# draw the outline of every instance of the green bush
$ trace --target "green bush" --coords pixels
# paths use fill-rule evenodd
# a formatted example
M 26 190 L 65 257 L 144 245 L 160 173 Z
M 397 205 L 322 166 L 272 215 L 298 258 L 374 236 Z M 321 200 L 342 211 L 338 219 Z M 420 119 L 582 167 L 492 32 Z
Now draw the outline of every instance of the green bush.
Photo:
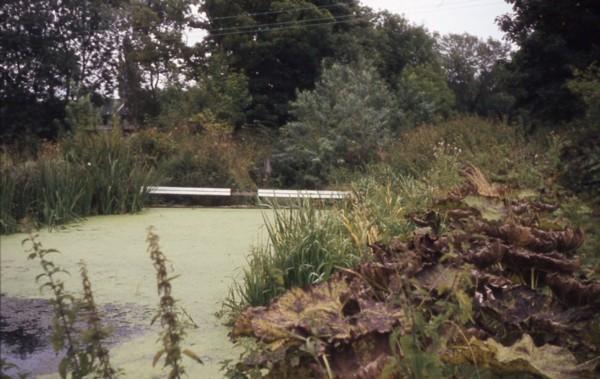
M 189 148 L 185 148 L 161 164 L 161 169 L 165 174 L 166 178 L 165 185 L 189 187 L 229 187 L 234 185 L 235 181 L 228 169 L 227 163 L 222 156 L 212 156 L 199 152 L 194 151 Z
M 65 120 L 72 132 L 77 133 L 96 130 L 102 122 L 101 118 L 100 111 L 91 101 L 90 96 L 89 95 L 80 98 L 76 101 L 69 103 L 66 108 L 66 116 Z
M 455 104 L 455 99 L 454 94 L 447 85 L 446 77 L 442 69 L 434 65 L 409 66 L 404 68 L 398 80 L 396 92 L 397 102 L 397 106 L 400 112 L 399 117 L 394 126 L 396 130 L 400 130 L 404 128 L 412 127 L 426 123 L 438 122 L 449 117 L 451 114 Z
M 336 64 L 324 69 L 321 80 L 317 83 L 314 90 L 301 92 L 291 105 L 293 120 L 282 128 L 282 140 L 278 150 L 273 157 L 273 168 L 278 184 L 283 187 L 299 186 L 304 187 L 321 187 L 328 182 L 329 174 L 332 169 L 342 167 L 354 168 L 359 167 L 375 159 L 388 134 L 393 113 L 393 96 L 377 73 L 376 69 L 368 63 L 363 62 L 352 66 Z
M 146 164 L 156 168 L 164 161 L 175 154 L 177 151 L 177 145 L 172 132 L 163 133 L 154 128 L 150 128 L 136 133 L 131 136 L 128 141 L 132 152 L 139 160 Z

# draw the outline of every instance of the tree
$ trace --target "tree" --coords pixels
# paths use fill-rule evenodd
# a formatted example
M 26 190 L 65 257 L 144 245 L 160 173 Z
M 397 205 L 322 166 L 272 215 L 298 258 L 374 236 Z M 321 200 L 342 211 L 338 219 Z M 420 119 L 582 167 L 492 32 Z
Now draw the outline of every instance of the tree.
M 334 64 L 325 69 L 314 90 L 299 92 L 297 98 L 291 105 L 293 119 L 281 129 L 282 140 L 279 152 L 273 156 L 273 169 L 282 186 L 292 186 L 296 185 L 318 187 L 326 183 L 331 170 L 337 167 L 358 167 L 374 159 L 390 130 L 393 113 L 394 100 L 384 81 L 380 77 L 373 65 L 363 62 L 351 65 Z
M 2 136 L 9 136 L 29 131 L 51 137 L 56 131 L 52 120 L 64 118 L 65 104 L 88 93 L 110 93 L 116 80 L 114 51 L 119 37 L 111 32 L 114 7 L 118 5 L 118 1 L 86 0 L 65 0 L 60 2 L 48 0 L 7 0 L 2 3 L 0 10 L 0 65 L 1 69 L 0 102 L 0 123 L 3 127 Z
M 323 58 L 333 56 L 342 36 L 363 20 L 356 0 L 297 1 L 285 0 L 276 1 L 266 0 L 254 1 L 232 0 L 206 0 L 200 8 L 206 15 L 205 27 L 209 34 L 203 45 L 203 53 L 208 54 L 218 53 L 228 58 L 228 63 L 233 71 L 243 73 L 247 78 L 252 101 L 247 113 L 247 123 L 276 127 L 284 124 L 288 119 L 288 102 L 294 99 L 297 90 L 311 89 L 319 75 Z
M 378 13 L 373 23 L 373 31 L 370 43 L 370 51 L 373 55 L 375 64 L 380 74 L 391 88 L 395 89 L 398 83 L 399 78 L 404 68 L 410 65 L 415 66 L 433 64 L 438 62 L 435 40 L 423 27 L 413 25 L 404 17 L 386 12 Z
M 141 123 L 150 118 L 158 116 L 160 109 L 159 93 L 162 87 L 177 85 L 182 78 L 183 62 L 187 54 L 186 47 L 183 41 L 183 31 L 194 22 L 191 6 L 197 3 L 197 0 L 149 0 L 143 1 L 129 0 L 120 11 L 120 18 L 117 27 L 124 36 L 120 52 L 120 96 L 127 106 L 132 120 Z
M 512 104 L 511 98 L 505 90 L 505 83 L 507 72 L 506 66 L 509 60 L 510 46 L 491 38 L 485 41 L 475 36 L 466 34 L 450 34 L 442 37 L 439 42 L 442 64 L 448 76 L 448 85 L 454 92 L 457 102 L 457 111 L 467 113 L 476 113 L 486 116 L 494 116 L 501 115 L 508 111 Z
M 533 116 L 541 120 L 552 121 L 569 120 L 583 113 L 584 107 L 580 98 L 568 90 L 565 85 L 572 77 L 573 68 L 582 70 L 600 59 L 600 3 L 596 0 L 558 0 L 550 2 L 539 0 L 506 0 L 513 8 L 513 13 L 502 16 L 497 21 L 509 40 L 519 45 L 520 49 L 514 56 L 512 68 L 515 72 L 513 83 L 518 105 L 530 111 Z
M 247 78 L 243 74 L 232 71 L 226 64 L 222 56 L 214 55 L 202 66 L 197 68 L 197 71 L 193 77 L 195 84 L 190 86 L 172 85 L 161 90 L 159 96 L 160 114 L 152 120 L 157 125 L 164 128 L 188 124 L 195 119 L 201 119 L 209 116 L 213 118 L 215 122 L 225 123 L 232 128 L 241 127 L 245 121 L 245 112 L 251 101 L 248 89 Z
M 409 66 L 404 68 L 396 86 L 397 108 L 400 112 L 395 126 L 396 128 L 417 126 L 418 124 L 435 122 L 448 117 L 452 113 L 455 103 L 455 96 L 448 86 L 445 75 L 441 68 L 432 64 L 427 65 Z

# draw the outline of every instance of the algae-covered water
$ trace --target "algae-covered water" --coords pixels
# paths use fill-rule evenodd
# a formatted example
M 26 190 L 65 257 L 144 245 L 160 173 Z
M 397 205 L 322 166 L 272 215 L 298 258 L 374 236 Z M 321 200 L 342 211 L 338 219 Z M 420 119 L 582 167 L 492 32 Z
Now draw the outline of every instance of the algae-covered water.
M 186 359 L 185 364 L 190 378 L 221 378 L 220 361 L 237 357 L 237 352 L 227 338 L 227 329 L 215 315 L 220 309 L 234 278 L 244 264 L 250 246 L 256 243 L 263 223 L 262 211 L 253 209 L 150 209 L 136 215 L 94 217 L 61 230 L 41 231 L 39 238 L 45 248 L 57 248 L 62 254 L 54 256 L 53 260 L 71 272 L 71 276 L 66 279 L 66 288 L 79 293 L 81 287 L 77 263 L 83 259 L 87 264 L 97 302 L 106 314 L 107 323 L 116 331 L 111 348 L 111 359 L 114 365 L 125 370 L 125 378 L 157 378 L 165 375 L 160 367 L 152 368 L 152 359 L 159 347 L 157 340 L 157 327 L 149 326 L 158 302 L 154 272 L 146 248 L 146 228 L 153 224 L 159 237 L 162 249 L 172 263 L 175 272 L 181 276 L 173 282 L 173 292 L 200 327 L 190 330 L 184 344 L 201 357 L 206 364 L 200 365 Z M 17 343 L 9 341 L 8 334 L 3 334 L 2 355 L 38 377 L 56 377 L 56 363 L 58 359 L 44 340 L 48 333 L 47 304 L 37 299 L 46 298 L 48 294 L 41 295 L 34 280 L 40 269 L 37 262 L 27 261 L 21 242 L 27 235 L 17 234 L 0 237 L 0 256 L 2 304 L 0 311 L 3 330 L 10 330 Z M 9 324 L 20 318 L 19 331 Z M 34 341 L 25 342 L 26 336 Z

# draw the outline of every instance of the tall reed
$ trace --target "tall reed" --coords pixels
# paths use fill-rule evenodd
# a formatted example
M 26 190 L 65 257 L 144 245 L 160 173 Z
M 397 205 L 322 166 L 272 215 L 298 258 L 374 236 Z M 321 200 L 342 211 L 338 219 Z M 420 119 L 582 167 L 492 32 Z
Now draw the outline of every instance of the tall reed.
M 18 224 L 15 212 L 15 199 L 17 191 L 16 182 L 10 170 L 8 169 L 0 168 L 0 233 L 10 233 L 16 231 L 18 228 Z
M 67 138 L 54 155 L 42 158 L 37 161 L 28 161 L 1 169 L 0 233 L 8 233 L 17 231 L 19 221 L 26 217 L 35 223 L 53 226 L 70 222 L 89 215 L 130 213 L 140 211 L 148 200 L 148 186 L 159 184 L 160 174 L 133 154 L 123 137 L 115 133 L 104 135 L 78 135 Z
M 114 214 L 132 212 L 136 212 L 142 209 L 148 194 L 146 188 L 151 185 L 157 184 L 159 176 L 155 169 L 144 163 L 133 153 L 124 137 L 115 131 L 107 134 L 93 135 L 77 135 L 65 141 L 65 158 L 70 162 L 84 169 L 88 187 L 92 195 L 92 209 L 94 214 Z
M 275 207 L 271 218 L 266 216 L 265 221 L 268 237 L 267 241 L 253 248 L 249 257 L 248 266 L 244 269 L 241 281 L 236 284 L 227 303 L 230 308 L 237 308 L 246 305 L 266 305 L 272 299 L 292 287 L 304 286 L 326 280 L 337 266 L 350 267 L 358 261 L 359 255 L 339 220 L 331 211 L 318 209 L 314 204 L 307 201 L 301 201 L 296 209 L 280 209 Z

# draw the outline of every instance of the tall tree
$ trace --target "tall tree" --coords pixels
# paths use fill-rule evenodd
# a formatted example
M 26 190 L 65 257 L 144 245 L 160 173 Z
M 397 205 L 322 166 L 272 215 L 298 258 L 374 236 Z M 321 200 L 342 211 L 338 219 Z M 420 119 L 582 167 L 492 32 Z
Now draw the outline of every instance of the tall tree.
M 439 39 L 439 47 L 442 58 L 442 64 L 447 74 L 449 87 L 453 90 L 457 101 L 457 110 L 461 112 L 476 113 L 486 116 L 497 116 L 507 113 L 513 102 L 510 95 L 505 91 L 507 71 L 506 66 L 510 59 L 510 45 L 491 38 L 485 41 L 475 36 L 466 34 L 449 34 Z
M 161 87 L 172 85 L 179 82 L 184 59 L 187 53 L 183 38 L 184 31 L 194 20 L 191 7 L 199 0 L 128 0 L 120 12 L 119 33 L 124 36 L 120 57 L 120 97 L 125 101 L 132 119 L 140 123 L 147 118 L 156 116 L 160 111 L 158 97 Z
M 247 113 L 247 122 L 273 127 L 280 126 L 288 120 L 288 104 L 295 96 L 297 90 L 311 89 L 320 74 L 322 58 L 333 56 L 342 38 L 337 38 L 362 22 L 366 22 L 356 0 L 281 0 L 277 1 L 267 0 L 254 1 L 240 0 L 206 0 L 201 7 L 206 16 L 205 26 L 209 34 L 204 46 L 205 51 L 213 54 L 218 52 L 229 58 L 229 64 L 234 71 L 240 71 L 248 77 L 249 89 L 252 96 L 252 103 Z
M 566 81 L 572 78 L 573 69 L 584 69 L 600 59 L 600 2 L 596 0 L 557 0 L 553 1 L 533 0 L 506 0 L 513 8 L 513 13 L 502 16 L 497 21 L 510 40 L 519 45 L 520 49 L 515 55 L 513 65 L 516 75 L 513 81 L 518 104 L 530 110 L 534 116 L 543 120 L 566 120 L 582 114 L 584 108 L 581 100 L 565 87 Z
M 369 54 L 374 56 L 375 63 L 381 75 L 391 88 L 396 88 L 400 76 L 405 66 L 434 65 L 440 66 L 436 50 L 436 41 L 425 28 L 411 24 L 408 20 L 401 16 L 385 12 L 380 12 L 373 21 L 373 30 L 371 37 Z
M 119 37 L 111 32 L 113 9 L 120 1 L 84 0 L 66 0 L 62 1 L 42 0 L 6 0 L 0 7 L 0 66 L 1 70 L 0 101 L 0 122 L 4 136 L 22 132 L 28 130 L 49 136 L 53 134 L 52 120 L 64 117 L 64 106 L 69 101 L 89 92 L 110 92 L 115 82 L 115 48 Z

